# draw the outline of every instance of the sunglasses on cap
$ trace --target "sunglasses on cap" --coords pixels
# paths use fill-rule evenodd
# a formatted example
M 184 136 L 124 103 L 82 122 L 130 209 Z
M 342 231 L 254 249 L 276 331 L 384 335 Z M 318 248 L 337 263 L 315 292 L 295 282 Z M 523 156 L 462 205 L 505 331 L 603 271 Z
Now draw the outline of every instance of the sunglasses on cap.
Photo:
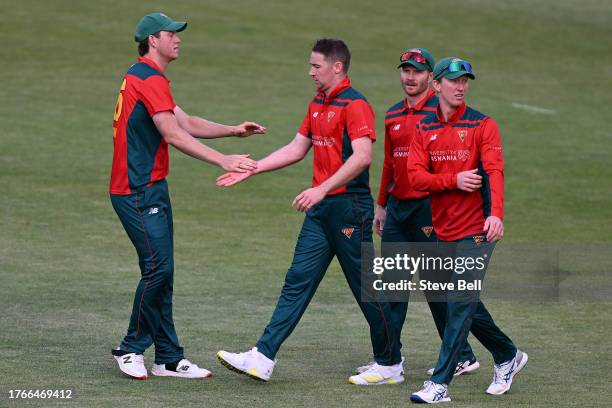
M 402 54 L 403 55 L 399 58 L 401 63 L 408 61 L 412 59 L 414 61 L 418 63 L 425 64 L 429 65 L 427 59 L 423 56 L 419 50 L 412 50 L 414 51 L 409 51 Z
M 459 71 L 464 71 L 470 74 L 473 74 L 471 65 L 469 62 L 462 60 L 457 60 L 459 61 L 454 61 L 447 66 L 447 71 L 450 73 L 461 72 Z

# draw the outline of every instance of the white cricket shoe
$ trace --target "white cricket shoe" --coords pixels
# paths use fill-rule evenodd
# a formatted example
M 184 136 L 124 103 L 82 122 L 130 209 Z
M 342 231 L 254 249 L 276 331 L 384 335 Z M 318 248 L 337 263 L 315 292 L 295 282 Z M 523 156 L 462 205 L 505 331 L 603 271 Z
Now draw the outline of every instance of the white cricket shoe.
M 448 393 L 448 386 L 445 384 L 439 384 L 432 381 L 427 381 L 423 383 L 423 388 L 419 391 L 411 394 L 410 400 L 415 403 L 424 403 L 433 404 L 445 402 L 450 402 L 451 400 Z
M 455 370 L 454 376 L 459 376 L 463 374 L 467 374 L 477 370 L 480 366 L 479 362 L 474 358 L 472 360 L 468 360 L 458 363 Z M 427 370 L 427 374 L 431 376 L 435 372 L 433 367 Z
M 371 361 L 366 364 L 362 366 L 357 367 L 356 372 L 356 374 L 360 374 L 368 370 L 376 364 L 376 362 L 375 361 Z M 402 369 L 403 372 L 403 366 L 405 359 L 403 356 L 401 359 Z
M 277 360 L 272 361 L 260 352 L 258 351 L 257 347 L 253 347 L 250 351 L 242 353 L 231 353 L 222 350 L 216 353 L 216 355 L 222 365 L 231 370 L 247 376 L 253 379 L 267 382 L 270 378 Z
M 518 349 L 515 357 L 511 360 L 499 365 L 494 365 L 494 372 L 493 381 L 487 389 L 485 393 L 493 395 L 501 395 L 507 392 L 511 387 L 514 378 L 525 366 L 528 360 L 528 355 Z
M 403 364 L 401 362 L 391 366 L 383 366 L 376 363 L 372 365 L 365 371 L 359 374 L 351 376 L 347 382 L 358 385 L 373 385 L 396 384 L 404 382 Z
M 192 363 L 186 359 L 181 359 L 177 364 L 175 371 L 168 369 L 165 364 L 154 364 L 152 367 L 152 374 L 156 376 L 165 376 L 185 378 L 207 378 L 212 376 L 212 372 L 203 368 L 198 367 L 197 365 Z
M 114 358 L 117 362 L 120 370 L 124 373 L 132 378 L 142 380 L 146 380 L 148 377 L 148 373 L 144 364 L 144 357 L 142 354 L 132 353 L 123 353 L 118 349 L 114 349 L 112 352 Z

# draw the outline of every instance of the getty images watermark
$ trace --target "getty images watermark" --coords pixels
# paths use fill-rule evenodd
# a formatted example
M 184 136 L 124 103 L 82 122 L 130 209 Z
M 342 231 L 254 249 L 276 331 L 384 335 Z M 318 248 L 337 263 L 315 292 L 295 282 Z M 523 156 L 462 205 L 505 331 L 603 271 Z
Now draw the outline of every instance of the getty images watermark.
M 361 296 L 363 301 L 381 301 L 400 302 L 425 300 L 442 302 L 455 300 L 468 301 L 478 301 L 483 296 L 489 300 L 550 302 L 562 301 L 609 302 L 612 297 L 612 245 L 604 244 L 579 245 L 548 243 L 489 243 L 484 240 L 466 240 L 453 243 L 384 243 L 376 249 L 372 243 L 362 244 L 362 285 Z

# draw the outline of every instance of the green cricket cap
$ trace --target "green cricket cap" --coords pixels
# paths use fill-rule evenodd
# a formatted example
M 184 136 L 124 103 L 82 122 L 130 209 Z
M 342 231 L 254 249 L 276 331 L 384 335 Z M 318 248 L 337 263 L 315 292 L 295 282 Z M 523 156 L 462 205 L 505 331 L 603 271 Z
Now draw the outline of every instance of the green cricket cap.
M 427 70 L 431 72 L 434 68 L 435 64 L 435 60 L 431 53 L 427 49 L 421 48 L 413 48 L 405 51 L 401 54 L 400 59 L 400 63 L 398 66 L 398 68 L 409 65 L 415 68 L 420 71 Z
M 185 30 L 187 26 L 187 22 L 181 21 L 174 21 L 166 15 L 160 12 L 156 12 L 143 16 L 136 27 L 135 37 L 135 41 L 138 42 L 144 41 L 150 35 L 152 35 L 160 31 L 172 31 L 179 32 Z
M 456 57 L 447 57 L 439 61 L 435 66 L 433 73 L 433 80 L 439 80 L 442 78 L 455 79 L 465 75 L 472 79 L 475 79 L 475 75 L 473 72 L 471 64 L 467 61 Z

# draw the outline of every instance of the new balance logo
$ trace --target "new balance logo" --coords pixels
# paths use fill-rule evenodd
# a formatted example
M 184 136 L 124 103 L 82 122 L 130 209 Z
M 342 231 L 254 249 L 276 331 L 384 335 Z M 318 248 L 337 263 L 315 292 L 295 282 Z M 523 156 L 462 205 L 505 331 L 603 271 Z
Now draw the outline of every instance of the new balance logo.
M 149 215 L 156 214 L 160 211 L 159 210 L 157 207 L 153 207 L 152 209 L 151 207 L 148 213 Z
M 437 134 L 435 134 L 430 137 L 430 141 L 433 141 L 437 139 Z
M 188 371 L 190 367 L 188 365 L 184 365 L 179 368 L 177 369 L 183 371 Z
M 127 355 L 123 357 L 123 361 L 125 365 L 126 364 L 132 363 L 131 356 L 129 355 Z

